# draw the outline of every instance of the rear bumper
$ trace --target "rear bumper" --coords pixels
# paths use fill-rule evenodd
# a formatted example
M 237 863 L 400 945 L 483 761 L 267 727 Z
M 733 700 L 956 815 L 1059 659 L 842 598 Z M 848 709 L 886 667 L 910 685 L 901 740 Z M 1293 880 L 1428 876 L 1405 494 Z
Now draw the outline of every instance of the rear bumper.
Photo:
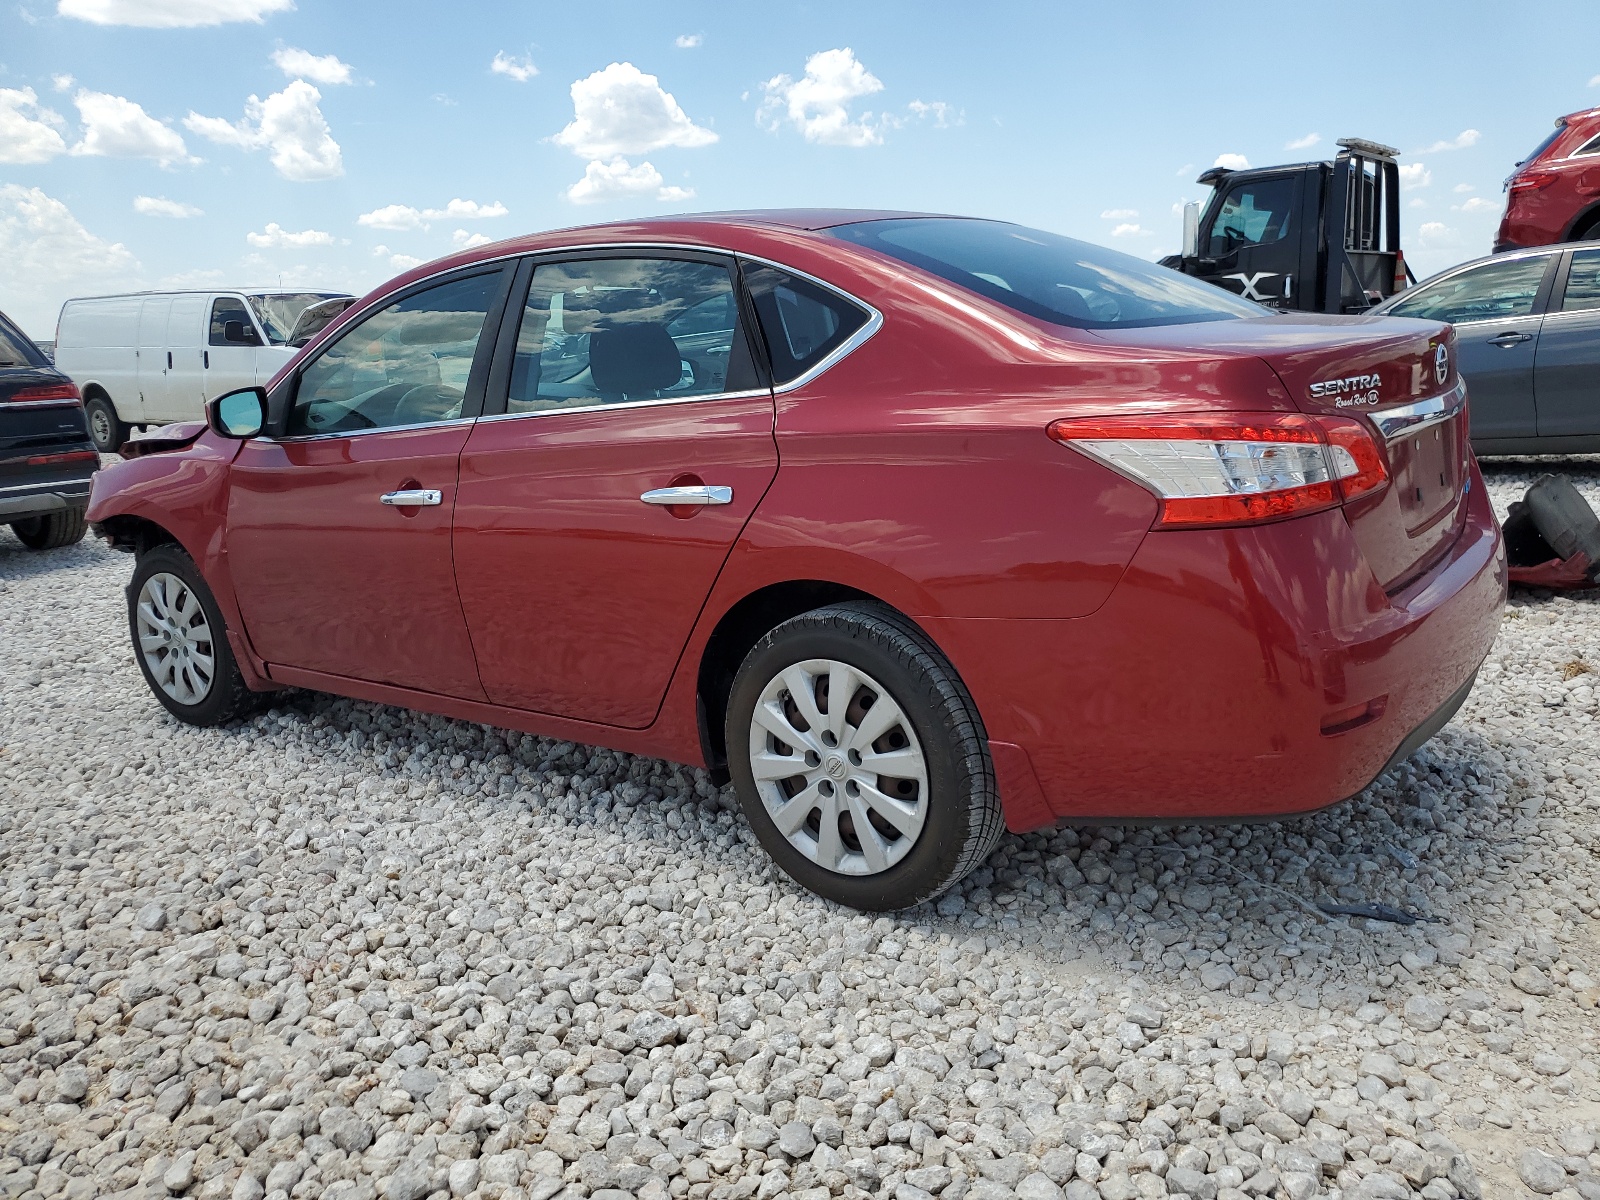
M 1069 620 L 1015 621 L 924 618 L 928 631 L 948 653 L 973 694 L 992 740 L 1022 750 L 995 756 L 1010 827 L 1019 831 L 1058 820 L 1208 820 L 1278 816 L 1314 811 L 1352 796 L 1431 737 L 1459 708 L 1500 626 L 1507 571 L 1499 530 L 1475 467 L 1464 527 L 1442 562 L 1401 593 L 1386 595 L 1362 560 L 1344 516 L 1336 511 L 1248 529 L 1156 532 L 1148 536 L 1116 590 L 1096 614 Z
M 37 485 L 21 485 L 0 488 L 0 523 L 7 523 L 72 509 L 85 509 L 88 504 L 91 482 L 87 477 L 81 480 L 61 481 Z

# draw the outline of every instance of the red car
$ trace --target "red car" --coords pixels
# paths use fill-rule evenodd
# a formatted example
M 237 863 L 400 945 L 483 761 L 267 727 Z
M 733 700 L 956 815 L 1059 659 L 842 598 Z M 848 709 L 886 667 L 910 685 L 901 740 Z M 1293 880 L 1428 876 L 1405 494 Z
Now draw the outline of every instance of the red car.
M 1279 315 L 1162 267 L 1060 236 L 993 221 L 855 212 L 777 212 L 663 219 L 549 233 L 472 250 L 412 271 L 353 305 L 270 385 L 212 400 L 208 425 L 169 429 L 96 478 L 90 520 L 116 546 L 138 552 L 128 603 L 137 659 L 161 704 L 194 725 L 230 720 L 260 691 L 299 686 L 691 763 L 733 779 L 749 821 L 778 864 L 811 890 L 865 910 L 907 906 L 934 896 L 982 862 L 1001 834 L 1068 821 L 1243 818 L 1308 812 L 1352 796 L 1436 732 L 1464 700 L 1500 622 L 1506 576 L 1500 536 L 1471 451 L 1449 327 L 1410 319 Z
M 1495 252 L 1600 237 L 1600 107 L 1560 117 L 1550 135 L 1523 161 L 1506 181 L 1507 205 L 1494 245 Z

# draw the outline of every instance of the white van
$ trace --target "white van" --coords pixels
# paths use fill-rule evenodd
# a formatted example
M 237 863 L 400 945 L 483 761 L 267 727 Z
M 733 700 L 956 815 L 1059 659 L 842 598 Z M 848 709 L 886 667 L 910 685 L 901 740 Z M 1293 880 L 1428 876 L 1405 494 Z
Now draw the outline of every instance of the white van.
M 68 300 L 63 306 L 56 334 L 56 365 L 76 382 L 82 394 L 93 440 L 104 453 L 118 449 L 132 428 L 202 418 L 205 400 L 237 388 L 266 383 L 309 339 L 355 299 L 349 295 L 324 292 L 253 290 L 218 292 L 145 293 Z

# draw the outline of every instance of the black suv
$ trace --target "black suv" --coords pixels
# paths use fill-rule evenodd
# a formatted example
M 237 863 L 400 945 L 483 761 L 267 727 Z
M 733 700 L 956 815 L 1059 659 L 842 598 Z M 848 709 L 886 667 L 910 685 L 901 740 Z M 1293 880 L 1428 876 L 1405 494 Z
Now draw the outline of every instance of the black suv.
M 69 377 L 56 370 L 29 339 L 0 312 L 0 523 L 9 523 L 16 536 L 30 549 L 43 550 L 69 545 L 83 538 L 92 475 L 100 459 L 91 441 L 79 392 Z

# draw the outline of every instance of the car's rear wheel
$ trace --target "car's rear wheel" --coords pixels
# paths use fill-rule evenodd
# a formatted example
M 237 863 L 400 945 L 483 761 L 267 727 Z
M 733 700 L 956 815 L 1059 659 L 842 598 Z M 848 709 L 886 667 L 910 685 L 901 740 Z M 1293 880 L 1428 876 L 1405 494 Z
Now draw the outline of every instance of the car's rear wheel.
M 136 660 L 154 695 L 171 713 L 186 723 L 205 727 L 222 724 L 251 710 L 257 698 L 246 686 L 229 646 L 224 619 L 210 590 L 192 560 L 180 547 L 164 543 L 141 554 L 128 590 L 130 627 Z
M 86 531 L 85 510 L 78 507 L 11 522 L 11 529 L 24 546 L 31 550 L 40 551 L 59 548 L 76 543 L 84 537 Z
M 876 912 L 908 907 L 936 896 L 978 866 L 991 853 L 1004 828 L 983 726 L 967 690 L 949 663 L 912 623 L 888 608 L 870 604 L 838 604 L 803 614 L 775 628 L 750 651 L 737 674 L 729 700 L 726 733 L 730 767 L 742 808 L 760 841 L 780 867 L 811 891 L 852 907 Z
M 126 440 L 131 427 L 121 421 L 109 399 L 98 395 L 85 401 L 85 410 L 90 436 L 96 447 L 102 453 L 115 453 Z

